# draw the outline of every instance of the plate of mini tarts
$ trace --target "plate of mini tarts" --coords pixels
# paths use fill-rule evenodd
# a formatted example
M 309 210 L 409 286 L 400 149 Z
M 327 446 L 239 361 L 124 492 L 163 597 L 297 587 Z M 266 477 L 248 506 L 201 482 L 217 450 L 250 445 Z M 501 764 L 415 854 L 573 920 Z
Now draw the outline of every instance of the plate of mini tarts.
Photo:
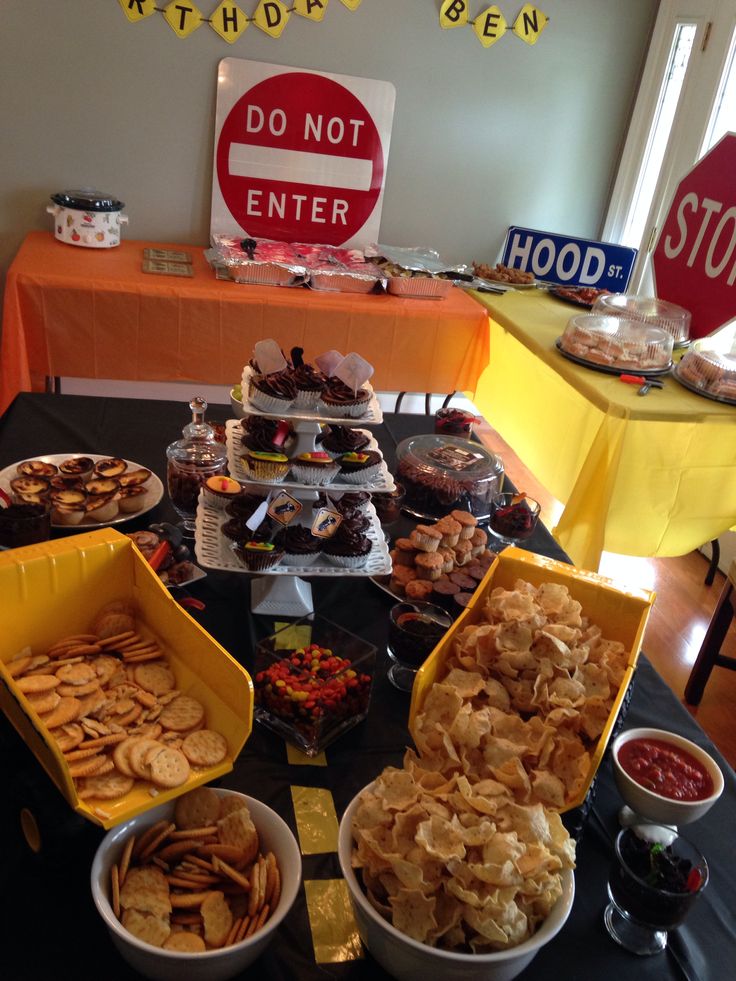
M 125 473 L 127 469 L 126 461 L 120 458 L 108 458 L 98 461 L 94 466 L 94 472 L 98 477 L 107 478 L 113 478 L 118 477 Z
M 116 489 L 113 498 L 116 507 L 102 508 L 101 504 L 88 510 L 86 502 L 99 498 L 103 500 L 110 495 L 85 493 L 85 483 L 109 479 L 101 477 L 95 469 L 97 464 L 118 460 L 107 454 L 67 454 L 44 454 L 9 465 L 0 471 L 0 487 L 21 503 L 37 503 L 50 502 L 52 527 L 72 528 L 76 530 L 88 530 L 98 528 L 102 525 L 116 525 L 128 521 L 135 516 L 148 512 L 158 505 L 163 498 L 164 488 L 161 479 L 139 463 L 121 458 L 127 469 L 116 480 Z M 47 482 L 41 493 L 13 490 L 10 482 L 19 478 L 18 469 L 22 464 L 45 464 L 57 471 L 51 476 L 43 478 L 40 467 L 26 467 L 40 472 L 22 475 Z M 126 483 L 130 487 L 140 487 L 143 492 L 121 497 L 121 490 Z M 61 468 L 71 461 L 78 461 L 68 470 L 80 472 L 66 472 Z M 69 497 L 63 492 L 74 492 Z M 115 511 L 111 519 L 106 516 Z

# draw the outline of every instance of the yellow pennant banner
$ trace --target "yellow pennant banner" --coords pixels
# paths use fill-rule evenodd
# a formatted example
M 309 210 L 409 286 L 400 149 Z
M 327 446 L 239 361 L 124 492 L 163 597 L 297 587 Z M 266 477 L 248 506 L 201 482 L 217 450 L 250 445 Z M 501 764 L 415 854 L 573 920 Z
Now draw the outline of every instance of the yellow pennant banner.
M 483 46 L 487 48 L 493 45 L 505 35 L 509 26 L 500 8 L 495 4 L 484 9 L 472 19 L 470 15 L 470 0 L 443 0 L 440 6 L 439 19 L 440 27 L 445 30 L 470 26 Z M 538 8 L 530 3 L 525 3 L 513 22 L 512 33 L 529 45 L 534 45 L 549 22 L 549 18 Z
M 259 0 L 249 17 L 237 3 L 223 0 L 207 17 L 192 0 L 176 0 L 158 7 L 155 0 L 117 0 L 130 23 L 136 23 L 156 13 L 160 13 L 173 32 L 180 38 L 187 38 L 204 24 L 209 25 L 222 39 L 231 44 L 238 40 L 252 23 L 270 37 L 279 38 L 286 27 L 293 13 L 301 17 L 319 22 L 324 18 L 330 0 L 291 0 L 287 3 L 282 0 Z M 350 11 L 356 11 L 363 0 L 338 0 Z

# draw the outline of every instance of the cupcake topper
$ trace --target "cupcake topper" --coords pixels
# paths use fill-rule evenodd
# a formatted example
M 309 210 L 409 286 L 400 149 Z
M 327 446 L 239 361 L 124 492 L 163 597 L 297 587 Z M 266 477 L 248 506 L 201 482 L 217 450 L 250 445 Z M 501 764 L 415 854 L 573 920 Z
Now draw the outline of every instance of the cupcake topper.
M 285 526 L 292 522 L 299 514 L 302 510 L 302 504 L 295 498 L 283 490 L 272 500 L 267 510 L 268 515 L 276 521 Z
M 251 516 L 247 519 L 246 524 L 247 527 L 250 531 L 255 532 L 265 519 L 267 514 L 271 495 L 269 494 L 267 498 L 262 502 L 258 506 Z
M 301 367 L 304 363 L 303 356 L 304 351 L 303 348 L 297 346 L 292 348 L 290 352 L 292 365 L 294 369 Z
M 331 350 L 315 358 L 315 362 L 319 368 L 328 378 L 334 374 L 334 370 L 344 359 L 343 355 L 339 352 L 335 350 Z
M 282 447 L 290 431 L 289 423 L 285 420 L 279 420 L 272 438 L 273 445 L 277 447 Z
M 254 347 L 254 357 L 262 374 L 267 375 L 282 371 L 287 367 L 287 362 L 278 344 L 272 339 L 257 341 Z
M 357 353 L 351 352 L 335 367 L 333 374 L 355 392 L 373 376 L 374 367 Z

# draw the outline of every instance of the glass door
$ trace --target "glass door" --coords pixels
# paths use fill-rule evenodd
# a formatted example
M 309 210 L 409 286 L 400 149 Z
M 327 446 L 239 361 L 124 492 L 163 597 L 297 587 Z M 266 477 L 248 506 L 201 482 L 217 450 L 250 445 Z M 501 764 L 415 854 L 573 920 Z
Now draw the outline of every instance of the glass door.
M 736 129 L 736 0 L 662 0 L 602 235 L 604 239 L 640 249 L 629 289 L 645 293 L 652 292 L 649 259 L 679 180 L 724 133 Z

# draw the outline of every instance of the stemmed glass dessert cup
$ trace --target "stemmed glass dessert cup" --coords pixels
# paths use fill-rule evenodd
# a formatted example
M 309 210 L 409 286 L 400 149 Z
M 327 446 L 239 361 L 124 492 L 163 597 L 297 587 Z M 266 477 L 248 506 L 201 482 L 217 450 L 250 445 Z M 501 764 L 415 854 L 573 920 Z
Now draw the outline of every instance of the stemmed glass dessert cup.
M 689 840 L 674 832 L 664 837 L 655 833 L 664 830 L 640 827 L 624 829 L 618 834 L 608 880 L 609 903 L 604 912 L 604 923 L 611 938 L 627 950 L 641 956 L 653 955 L 664 950 L 667 944 L 667 932 L 680 926 L 708 882 L 709 874 L 706 860 Z
M 495 495 L 491 502 L 491 510 L 489 522 L 490 532 L 505 545 L 516 545 L 528 539 L 534 534 L 542 506 L 524 493 L 511 493 L 507 492 Z
M 389 613 L 389 623 L 388 654 L 393 663 L 388 673 L 389 681 L 401 691 L 408 692 L 412 690 L 416 673 L 431 652 L 452 624 L 452 619 L 447 612 L 430 603 L 405 601 L 394 605 Z

